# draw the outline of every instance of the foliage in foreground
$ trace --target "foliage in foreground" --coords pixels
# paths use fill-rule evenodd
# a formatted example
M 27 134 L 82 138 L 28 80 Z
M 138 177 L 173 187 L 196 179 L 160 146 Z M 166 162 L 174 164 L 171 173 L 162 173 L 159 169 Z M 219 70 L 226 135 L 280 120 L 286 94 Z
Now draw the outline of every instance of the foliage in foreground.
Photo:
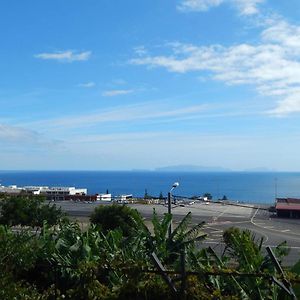
M 55 205 L 45 204 L 45 199 L 40 196 L 30 196 L 23 195 L 19 196 L 3 196 L 0 199 L 0 224 L 13 226 L 18 225 L 24 226 L 39 227 L 43 226 L 43 223 L 46 222 L 50 225 L 55 225 L 64 215 L 61 210 L 62 209 L 56 207 Z
M 111 230 L 117 229 L 121 230 L 124 236 L 129 236 L 135 233 L 137 229 L 136 225 L 142 218 L 140 214 L 137 210 L 124 205 L 113 204 L 109 206 L 107 205 L 101 205 L 96 208 L 90 219 L 91 223 L 98 225 L 100 230 L 105 233 Z
M 98 226 L 92 224 L 86 231 L 82 231 L 77 223 L 64 220 L 54 227 L 44 225 L 39 235 L 27 230 L 13 232 L 9 226 L 0 226 L 0 299 L 152 299 L 175 299 L 175 295 L 161 275 L 146 271 L 157 270 L 150 254 L 154 252 L 165 268 L 180 273 L 184 264 L 186 271 L 195 271 L 195 275 L 187 277 L 182 298 L 191 299 L 285 299 L 279 288 L 263 277 L 232 276 L 230 272 L 249 273 L 257 273 L 278 276 L 272 262 L 262 249 L 262 240 L 257 240 L 251 232 L 232 228 L 224 233 L 225 250 L 219 257 L 212 248 L 198 248 L 205 235 L 201 231 L 202 223 L 191 228 L 191 214 L 185 216 L 170 237 L 168 231 L 173 216 L 166 214 L 160 219 L 154 211 L 152 222 L 153 231 L 150 232 L 140 218 L 135 219 L 129 236 L 119 227 L 112 230 L 100 231 Z M 283 245 L 276 248 L 276 254 L 280 259 L 285 253 L 286 246 Z M 180 291 L 182 281 L 174 281 L 175 275 L 169 275 L 169 279 L 173 282 L 175 288 Z M 220 276 L 221 272 L 229 275 Z

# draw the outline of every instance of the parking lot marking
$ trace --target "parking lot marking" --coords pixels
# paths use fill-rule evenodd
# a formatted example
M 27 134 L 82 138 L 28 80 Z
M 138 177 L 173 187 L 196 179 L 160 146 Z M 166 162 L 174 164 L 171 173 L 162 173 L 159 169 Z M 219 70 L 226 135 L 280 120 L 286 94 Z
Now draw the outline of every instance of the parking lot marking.
M 259 210 L 259 208 L 257 208 L 257 209 L 253 215 L 251 219 L 251 222 L 252 224 L 255 217 Z
M 203 241 L 203 243 L 208 244 L 217 244 L 224 245 L 225 243 L 221 241 Z M 300 246 L 285 246 L 288 248 L 293 249 L 300 250 Z M 268 245 L 264 244 L 264 247 L 268 247 L 275 248 L 278 246 L 276 245 Z
M 206 240 L 215 241 L 217 239 L 207 237 Z

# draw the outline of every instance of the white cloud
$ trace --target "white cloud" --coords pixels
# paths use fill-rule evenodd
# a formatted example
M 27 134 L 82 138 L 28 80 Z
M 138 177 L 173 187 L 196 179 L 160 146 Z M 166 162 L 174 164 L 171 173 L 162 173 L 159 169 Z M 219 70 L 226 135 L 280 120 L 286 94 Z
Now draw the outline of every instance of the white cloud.
M 90 88 L 95 87 L 96 83 L 95 85 L 95 82 L 89 82 L 85 83 L 82 83 L 77 86 L 85 88 Z
M 143 46 L 138 46 L 134 48 L 134 50 L 137 55 L 142 56 L 148 53 L 147 52 L 147 51 L 145 47 Z
M 126 89 L 128 90 L 108 90 L 103 92 L 102 95 L 103 96 L 108 97 L 112 97 L 117 96 L 130 94 L 134 92 L 134 90 L 130 89 Z
M 266 1 L 264 0 L 231 0 L 232 4 L 237 8 L 241 15 L 253 15 L 259 13 L 259 10 L 258 5 Z
M 276 23 L 274 19 L 271 25 L 271 26 L 264 30 L 262 34 L 262 37 L 264 41 L 276 43 L 285 46 L 285 51 L 287 51 L 291 54 L 299 54 L 300 52 L 300 27 L 290 24 L 283 20 L 278 20 Z
M 300 78 L 300 27 L 292 25 L 282 20 L 274 20 L 262 31 L 260 42 L 256 44 L 239 44 L 227 47 L 221 45 L 199 46 L 177 43 L 172 44 L 172 55 L 148 55 L 132 59 L 131 63 L 139 65 L 145 65 L 151 67 L 162 67 L 171 72 L 175 72 L 179 73 L 209 71 L 211 79 L 222 81 L 230 85 L 237 85 L 246 84 L 253 85 L 261 95 L 277 97 L 278 104 L 275 108 L 269 111 L 270 114 L 283 115 L 293 112 L 300 112 Z
M 76 61 L 85 61 L 89 59 L 91 55 L 91 51 L 80 52 L 76 52 L 71 50 L 66 50 L 68 51 L 60 51 L 52 53 L 44 53 L 36 54 L 35 57 L 40 59 L 47 60 L 55 60 L 61 62 L 66 62 L 70 63 Z
M 238 10 L 241 15 L 251 15 L 259 13 L 258 5 L 266 1 L 264 0 L 182 0 L 180 4 L 176 7 L 180 11 L 186 12 L 195 11 L 206 11 L 210 9 L 211 8 L 216 7 L 224 3 L 228 3 L 233 6 Z
M 212 7 L 219 6 L 225 0 L 184 0 L 176 7 L 181 11 L 206 11 L 210 9 Z
M 300 111 L 300 88 L 296 91 L 287 93 L 286 94 L 284 98 L 278 101 L 277 106 L 273 109 L 269 111 L 269 113 L 274 115 L 281 116 L 285 116 L 291 113 L 299 113 Z

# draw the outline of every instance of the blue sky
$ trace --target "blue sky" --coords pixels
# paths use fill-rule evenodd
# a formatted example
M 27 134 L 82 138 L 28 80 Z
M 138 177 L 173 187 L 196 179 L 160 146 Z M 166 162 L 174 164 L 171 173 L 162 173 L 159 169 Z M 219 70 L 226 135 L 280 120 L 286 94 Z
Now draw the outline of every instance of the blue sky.
M 300 171 L 299 149 L 300 145 L 300 4 L 297 0 L 282 1 L 274 0 L 156 0 L 149 1 L 131 0 L 79 0 L 23 1 L 11 0 L 0 2 L 0 31 L 1 35 L 0 60 L 0 169 L 76 169 L 107 170 L 150 169 L 171 165 L 217 166 L 238 170 L 261 168 L 292 171 Z

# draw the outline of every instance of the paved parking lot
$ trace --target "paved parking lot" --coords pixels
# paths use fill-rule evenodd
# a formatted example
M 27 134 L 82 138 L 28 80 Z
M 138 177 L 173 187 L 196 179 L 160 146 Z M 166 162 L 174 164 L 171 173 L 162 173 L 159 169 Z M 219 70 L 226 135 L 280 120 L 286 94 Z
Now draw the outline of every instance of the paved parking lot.
M 236 206 L 216 203 L 204 204 L 206 203 L 195 203 L 191 205 L 186 204 L 184 207 L 177 205 L 172 207 L 173 218 L 175 223 L 178 223 L 187 212 L 192 212 L 192 220 L 193 224 L 197 224 L 205 220 L 204 230 L 208 235 L 207 239 L 203 243 L 212 247 L 219 251 L 222 249 L 222 237 L 223 231 L 230 227 L 235 226 L 244 229 L 250 230 L 256 234 L 257 238 L 264 237 L 264 246 L 269 246 L 274 247 L 286 240 L 290 250 L 288 257 L 284 260 L 284 264 L 291 265 L 300 259 L 300 220 L 282 219 L 278 219 L 272 215 L 266 210 L 249 206 L 249 207 Z M 62 209 L 74 216 L 89 216 L 99 203 L 86 203 L 60 202 Z M 153 209 L 155 209 L 158 215 L 162 215 L 167 212 L 167 207 L 163 205 L 154 205 L 130 204 L 130 207 L 138 209 L 146 219 L 152 218 Z

